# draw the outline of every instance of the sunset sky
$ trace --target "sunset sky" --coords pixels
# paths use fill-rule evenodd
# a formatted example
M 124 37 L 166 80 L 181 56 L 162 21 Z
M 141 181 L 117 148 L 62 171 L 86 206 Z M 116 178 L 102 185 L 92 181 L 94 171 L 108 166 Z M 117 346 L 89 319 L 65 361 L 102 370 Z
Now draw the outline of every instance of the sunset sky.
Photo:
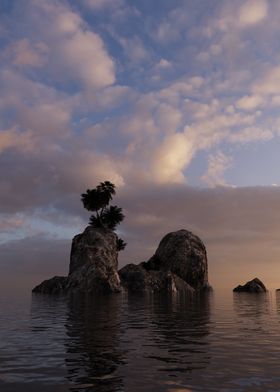
M 119 258 L 120 267 L 128 262 L 138 263 L 152 256 L 162 236 L 168 232 L 184 228 L 198 234 L 205 243 L 208 251 L 210 283 L 215 287 L 233 287 L 257 276 L 271 289 L 280 286 L 280 0 L 275 0 L 52 0 L 1 0 L 0 5 L 0 234 L 0 282 L 1 286 L 32 287 L 41 280 L 57 274 L 67 274 L 72 237 L 83 230 L 87 223 L 89 214 L 83 210 L 79 194 L 105 180 L 110 180 L 117 185 L 116 204 L 123 207 L 126 217 L 120 228 L 121 237 L 129 244 Z

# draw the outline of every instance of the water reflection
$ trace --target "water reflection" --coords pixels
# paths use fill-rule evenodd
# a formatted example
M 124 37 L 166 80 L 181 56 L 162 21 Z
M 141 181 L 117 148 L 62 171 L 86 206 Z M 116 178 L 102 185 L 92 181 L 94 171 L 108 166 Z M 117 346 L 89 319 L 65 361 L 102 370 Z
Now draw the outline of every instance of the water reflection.
M 280 291 L 276 291 L 276 308 L 278 313 L 280 314 Z
M 67 378 L 71 386 L 71 391 L 83 391 L 114 392 L 122 390 L 122 379 L 118 372 L 118 367 L 124 361 L 120 347 L 120 336 L 121 296 L 117 295 L 95 297 L 83 297 L 75 296 L 70 299 L 68 305 L 68 314 L 66 324 L 67 338 L 65 343 L 66 351 Z
M 150 295 L 117 295 L 95 298 L 62 298 L 43 296 L 34 296 L 31 311 L 31 318 L 23 312 L 23 317 L 18 320 L 2 318 L 2 325 L 9 325 L 2 334 L 0 389 L 4 391 L 3 384 L 11 385 L 13 392 L 35 391 L 46 392 L 54 391 L 73 392 L 144 392 L 215 391 L 219 390 L 236 391 L 279 391 L 279 330 L 280 292 L 276 294 L 277 313 L 275 309 L 275 299 L 268 294 L 252 294 L 240 293 L 232 295 L 231 291 L 228 295 L 207 294 L 198 296 Z
M 249 318 L 254 317 L 259 319 L 266 315 L 270 312 L 270 297 L 269 293 L 233 293 L 233 304 L 237 315 L 243 318 L 244 317 Z
M 210 332 L 210 317 L 211 293 L 202 295 L 191 296 L 162 295 L 130 296 L 127 301 L 126 326 L 127 362 L 124 370 L 128 376 L 125 380 L 125 390 L 142 391 L 147 390 L 147 385 L 153 385 L 153 391 L 159 391 L 170 390 L 178 384 L 178 380 L 188 381 L 193 377 L 193 372 L 200 371 L 208 366 L 210 360 L 208 336 Z
M 181 296 L 162 297 L 154 298 L 152 305 L 152 328 L 155 335 L 155 341 L 160 347 L 168 349 L 168 358 L 160 357 L 159 359 L 167 363 L 172 363 L 172 366 L 168 366 L 170 371 L 190 372 L 194 369 L 203 369 L 210 360 L 207 347 L 209 343 L 207 337 L 210 333 L 209 329 L 210 317 L 210 305 L 211 293 L 207 293 L 191 297 Z
M 63 296 L 52 296 L 37 294 L 32 294 L 31 309 L 31 326 L 32 332 L 39 332 L 48 330 L 53 331 L 55 326 L 59 327 L 64 328 L 65 319 L 66 315 L 66 298 Z
M 69 390 L 65 384 L 65 349 L 64 345 L 65 337 L 66 303 L 65 298 L 61 297 L 54 297 L 37 294 L 33 294 L 32 297 L 30 317 L 30 328 L 28 322 L 29 331 L 25 335 L 25 341 L 20 342 L 25 344 L 25 350 L 21 350 L 24 367 L 21 367 L 22 371 L 23 382 L 28 382 L 28 388 L 24 387 L 23 390 L 39 390 L 42 392 L 54 390 L 61 391 Z M 20 389 L 15 388 L 14 391 L 20 391 Z
M 233 293 L 233 307 L 235 312 L 238 319 L 237 324 L 239 328 L 251 333 L 265 331 L 268 317 L 271 311 L 271 306 L 270 297 L 269 293 Z

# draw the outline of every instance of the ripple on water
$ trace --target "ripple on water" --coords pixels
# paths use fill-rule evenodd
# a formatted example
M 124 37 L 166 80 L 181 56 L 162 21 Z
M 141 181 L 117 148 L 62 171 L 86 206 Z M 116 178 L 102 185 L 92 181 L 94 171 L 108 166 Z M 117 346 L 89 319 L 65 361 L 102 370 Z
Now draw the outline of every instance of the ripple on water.
M 0 392 L 20 392 L 24 391 L 57 392 L 73 391 L 116 392 L 125 391 L 130 392 L 151 391 L 155 392 L 210 391 L 280 391 L 279 360 L 280 293 L 275 296 L 269 294 L 260 295 L 232 294 L 222 295 L 218 293 L 190 297 L 180 296 L 142 295 L 129 296 L 119 295 L 94 298 L 73 297 L 69 298 L 34 295 L 31 300 L 25 298 L 1 299 L 0 346 Z

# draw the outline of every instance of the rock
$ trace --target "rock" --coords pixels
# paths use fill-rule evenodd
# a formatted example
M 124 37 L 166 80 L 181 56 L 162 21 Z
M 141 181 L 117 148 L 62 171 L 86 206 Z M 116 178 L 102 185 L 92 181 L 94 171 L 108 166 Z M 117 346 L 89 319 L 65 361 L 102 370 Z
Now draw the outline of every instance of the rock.
M 232 290 L 235 292 L 239 292 L 256 293 L 260 293 L 267 292 L 267 290 L 265 286 L 258 278 L 254 278 L 253 280 L 249 281 L 244 285 L 239 285 L 235 288 Z
M 197 290 L 205 289 L 209 288 L 208 277 L 207 255 L 205 246 L 198 236 L 186 230 L 181 230 L 169 233 L 163 237 L 154 255 L 149 261 L 143 264 L 143 267 L 148 271 L 152 270 L 169 271 L 175 274 L 192 287 Z
M 91 226 L 88 226 L 83 233 L 75 236 L 72 242 L 69 272 L 68 278 L 64 281 L 62 287 L 65 292 L 70 292 L 77 291 L 86 293 L 90 293 L 103 292 L 101 293 L 118 292 L 121 290 L 120 279 L 117 271 L 118 265 L 117 236 L 112 230 L 102 228 L 98 229 Z M 40 285 L 36 287 L 36 292 L 48 293 L 53 294 L 53 279 L 44 282 Z
M 120 292 L 124 288 L 129 291 L 147 291 L 184 292 L 191 293 L 205 289 L 209 289 L 206 250 L 204 244 L 197 236 L 186 230 L 181 230 L 167 234 L 161 241 L 155 254 L 149 261 L 136 265 L 130 264 L 117 271 L 118 265 L 117 236 L 113 231 L 103 228 L 96 229 L 89 225 L 83 233 L 76 235 L 72 242 L 69 271 L 68 277 L 55 277 L 42 283 L 32 291 L 51 294 L 72 292 L 93 293 L 105 293 Z
M 61 294 L 65 293 L 68 281 L 68 279 L 69 278 L 65 277 L 56 276 L 52 278 L 44 281 L 33 289 L 32 292 L 36 293 L 49 294 Z
M 92 264 L 98 266 L 101 264 L 106 264 L 116 271 L 118 267 L 118 255 L 116 242 L 117 240 L 117 235 L 111 230 L 103 228 L 98 229 L 91 226 L 88 226 L 83 233 L 77 235 L 73 238 L 70 257 L 69 276 L 74 272 L 78 270 L 82 267 L 88 264 Z
M 122 268 L 119 272 L 120 277 L 122 286 L 126 289 L 131 292 L 140 292 L 144 291 L 163 292 L 185 292 L 191 294 L 196 291 L 183 280 L 171 272 L 169 271 L 162 271 L 152 270 L 148 271 L 141 265 L 128 264 Z
M 148 262 L 143 262 L 139 265 L 129 264 L 122 268 L 119 272 L 122 286 L 129 291 L 144 291 L 148 290 L 157 291 L 172 291 L 170 292 L 182 291 L 192 293 L 196 290 L 210 289 L 208 281 L 208 277 L 207 256 L 205 247 L 202 241 L 197 236 L 186 230 L 180 230 L 168 234 L 162 239 L 155 253 Z

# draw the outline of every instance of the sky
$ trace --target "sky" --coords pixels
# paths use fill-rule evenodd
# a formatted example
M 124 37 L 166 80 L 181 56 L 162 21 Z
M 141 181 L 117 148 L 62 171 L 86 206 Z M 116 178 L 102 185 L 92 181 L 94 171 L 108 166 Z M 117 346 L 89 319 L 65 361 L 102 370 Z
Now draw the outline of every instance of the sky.
M 82 207 L 79 194 L 105 180 L 111 180 L 118 188 L 114 202 L 123 208 L 126 217 L 118 232 L 128 245 L 119 256 L 120 267 L 129 262 L 138 263 L 152 256 L 160 240 L 166 233 L 184 228 L 200 236 L 207 247 L 210 283 L 215 287 L 231 288 L 257 276 L 270 288 L 280 287 L 280 112 L 280 29 L 279 24 L 280 2 L 276 0 L 163 0 L 158 1 L 142 0 L 0 0 L 0 284 L 4 287 L 31 287 L 50 276 L 67 274 L 72 237 L 87 226 L 89 215 Z

